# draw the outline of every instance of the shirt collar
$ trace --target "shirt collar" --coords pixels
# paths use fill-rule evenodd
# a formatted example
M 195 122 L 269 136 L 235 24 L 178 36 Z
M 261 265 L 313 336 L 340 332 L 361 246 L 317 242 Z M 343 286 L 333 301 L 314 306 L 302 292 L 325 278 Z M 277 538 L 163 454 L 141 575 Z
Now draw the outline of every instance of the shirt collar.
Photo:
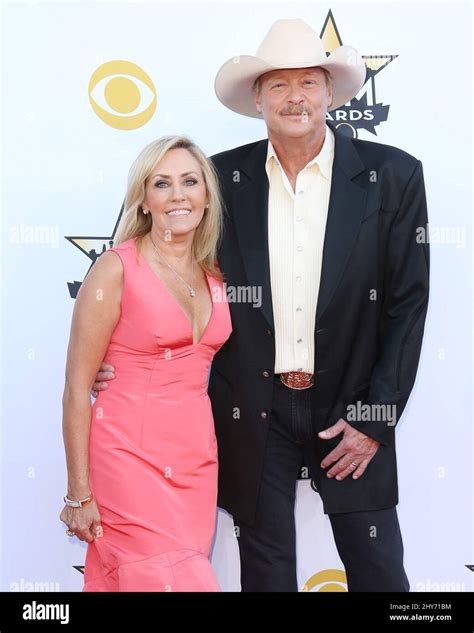
M 317 164 L 323 176 L 328 180 L 331 176 L 332 166 L 334 155 L 334 151 L 335 141 L 334 134 L 330 127 L 326 124 L 326 133 L 323 145 L 318 155 L 308 162 L 304 169 L 308 168 L 314 164 Z M 268 144 L 266 164 L 266 170 L 268 175 L 269 175 L 271 163 L 276 164 L 282 169 L 280 162 L 273 146 L 270 140 L 268 140 Z

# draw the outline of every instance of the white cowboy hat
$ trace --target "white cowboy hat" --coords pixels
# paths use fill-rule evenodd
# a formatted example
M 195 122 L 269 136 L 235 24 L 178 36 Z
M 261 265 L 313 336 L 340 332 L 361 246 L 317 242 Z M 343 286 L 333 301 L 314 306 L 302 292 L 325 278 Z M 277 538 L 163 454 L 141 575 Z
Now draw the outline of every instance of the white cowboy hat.
M 332 77 L 333 97 L 329 110 L 334 110 L 353 98 L 364 84 L 366 76 L 366 66 L 359 53 L 351 46 L 340 46 L 327 58 L 322 40 L 306 22 L 300 19 L 288 19 L 275 21 L 257 51 L 255 56 L 247 55 L 232 58 L 223 64 L 216 75 L 215 84 L 215 91 L 218 98 L 226 107 L 240 114 L 257 118 L 264 118 L 256 109 L 252 87 L 256 79 L 264 73 L 277 69 L 305 68 L 318 66 L 327 70 Z

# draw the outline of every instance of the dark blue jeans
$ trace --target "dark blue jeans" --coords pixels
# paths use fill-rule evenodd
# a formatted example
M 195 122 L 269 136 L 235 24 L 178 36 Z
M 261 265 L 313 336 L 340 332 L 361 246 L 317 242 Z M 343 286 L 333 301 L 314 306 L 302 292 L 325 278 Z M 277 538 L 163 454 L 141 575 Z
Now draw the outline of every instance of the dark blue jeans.
M 316 473 L 315 456 L 310 445 L 315 433 L 312 422 L 311 391 L 314 387 L 300 391 L 287 388 L 275 377 L 274 399 L 270 420 L 255 525 L 248 526 L 234 519 L 235 526 L 239 528 L 237 533 L 240 552 L 242 591 L 255 592 L 269 592 L 298 591 L 296 572 L 296 536 L 294 511 L 297 477 L 303 462 L 307 465 L 312 476 Z M 337 549 L 346 571 L 349 591 L 369 592 L 374 591 L 409 591 L 409 583 L 403 567 L 403 547 L 396 509 L 390 508 L 376 511 L 333 514 L 329 515 Z

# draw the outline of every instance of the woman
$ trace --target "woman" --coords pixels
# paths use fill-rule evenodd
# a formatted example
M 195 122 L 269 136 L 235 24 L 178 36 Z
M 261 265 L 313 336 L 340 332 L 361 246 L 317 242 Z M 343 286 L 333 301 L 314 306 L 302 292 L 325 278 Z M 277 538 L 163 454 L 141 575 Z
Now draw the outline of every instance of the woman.
M 217 494 L 217 448 L 210 402 L 207 393 L 208 372 L 214 355 L 228 338 L 232 330 L 222 277 L 215 264 L 223 212 L 215 173 L 202 152 L 188 138 L 175 136 L 162 138 L 145 147 L 131 168 L 124 210 L 114 247 L 100 256 L 85 279 L 75 302 L 67 360 L 63 428 L 68 470 L 68 491 L 60 517 L 68 526 L 68 533 L 88 542 L 83 591 L 219 591 L 209 558 L 215 526 Z M 91 408 L 90 390 L 103 358 L 116 367 L 116 378 L 109 389 L 100 393 Z

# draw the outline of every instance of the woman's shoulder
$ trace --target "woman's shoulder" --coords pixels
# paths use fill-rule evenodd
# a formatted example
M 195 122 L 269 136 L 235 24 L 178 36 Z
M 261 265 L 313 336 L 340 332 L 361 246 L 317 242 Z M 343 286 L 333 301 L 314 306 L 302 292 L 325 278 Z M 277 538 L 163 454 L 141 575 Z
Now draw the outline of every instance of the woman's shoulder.
M 123 265 L 125 265 L 133 259 L 138 254 L 136 243 L 136 238 L 131 238 L 116 245 L 106 251 L 101 256 L 110 254 L 115 252 L 115 256 L 111 255 L 109 256 L 121 260 Z
M 136 242 L 136 238 L 131 238 L 107 249 L 97 259 L 87 274 L 88 285 L 92 284 L 94 287 L 98 287 L 106 286 L 110 289 L 119 288 L 125 291 L 129 286 L 135 275 L 134 270 L 138 262 L 138 252 Z
M 124 267 L 122 258 L 112 252 L 113 249 L 108 249 L 99 256 L 87 273 L 80 290 L 82 295 L 89 293 L 97 293 L 99 289 L 106 292 L 113 291 L 122 287 L 124 275 Z
M 94 276 L 103 275 L 110 276 L 118 281 L 123 275 L 124 269 L 130 261 L 135 250 L 135 241 L 134 238 L 125 241 L 104 251 L 95 262 L 90 271 L 94 271 Z
M 124 265 L 124 258 L 122 254 L 124 251 L 114 247 L 108 249 L 99 256 L 90 270 L 91 274 L 93 272 L 95 276 L 102 275 L 117 277 L 122 276 Z
M 136 248 L 136 239 L 138 238 L 131 238 L 116 245 L 115 245 L 107 251 L 120 252 L 120 253 L 132 251 Z

